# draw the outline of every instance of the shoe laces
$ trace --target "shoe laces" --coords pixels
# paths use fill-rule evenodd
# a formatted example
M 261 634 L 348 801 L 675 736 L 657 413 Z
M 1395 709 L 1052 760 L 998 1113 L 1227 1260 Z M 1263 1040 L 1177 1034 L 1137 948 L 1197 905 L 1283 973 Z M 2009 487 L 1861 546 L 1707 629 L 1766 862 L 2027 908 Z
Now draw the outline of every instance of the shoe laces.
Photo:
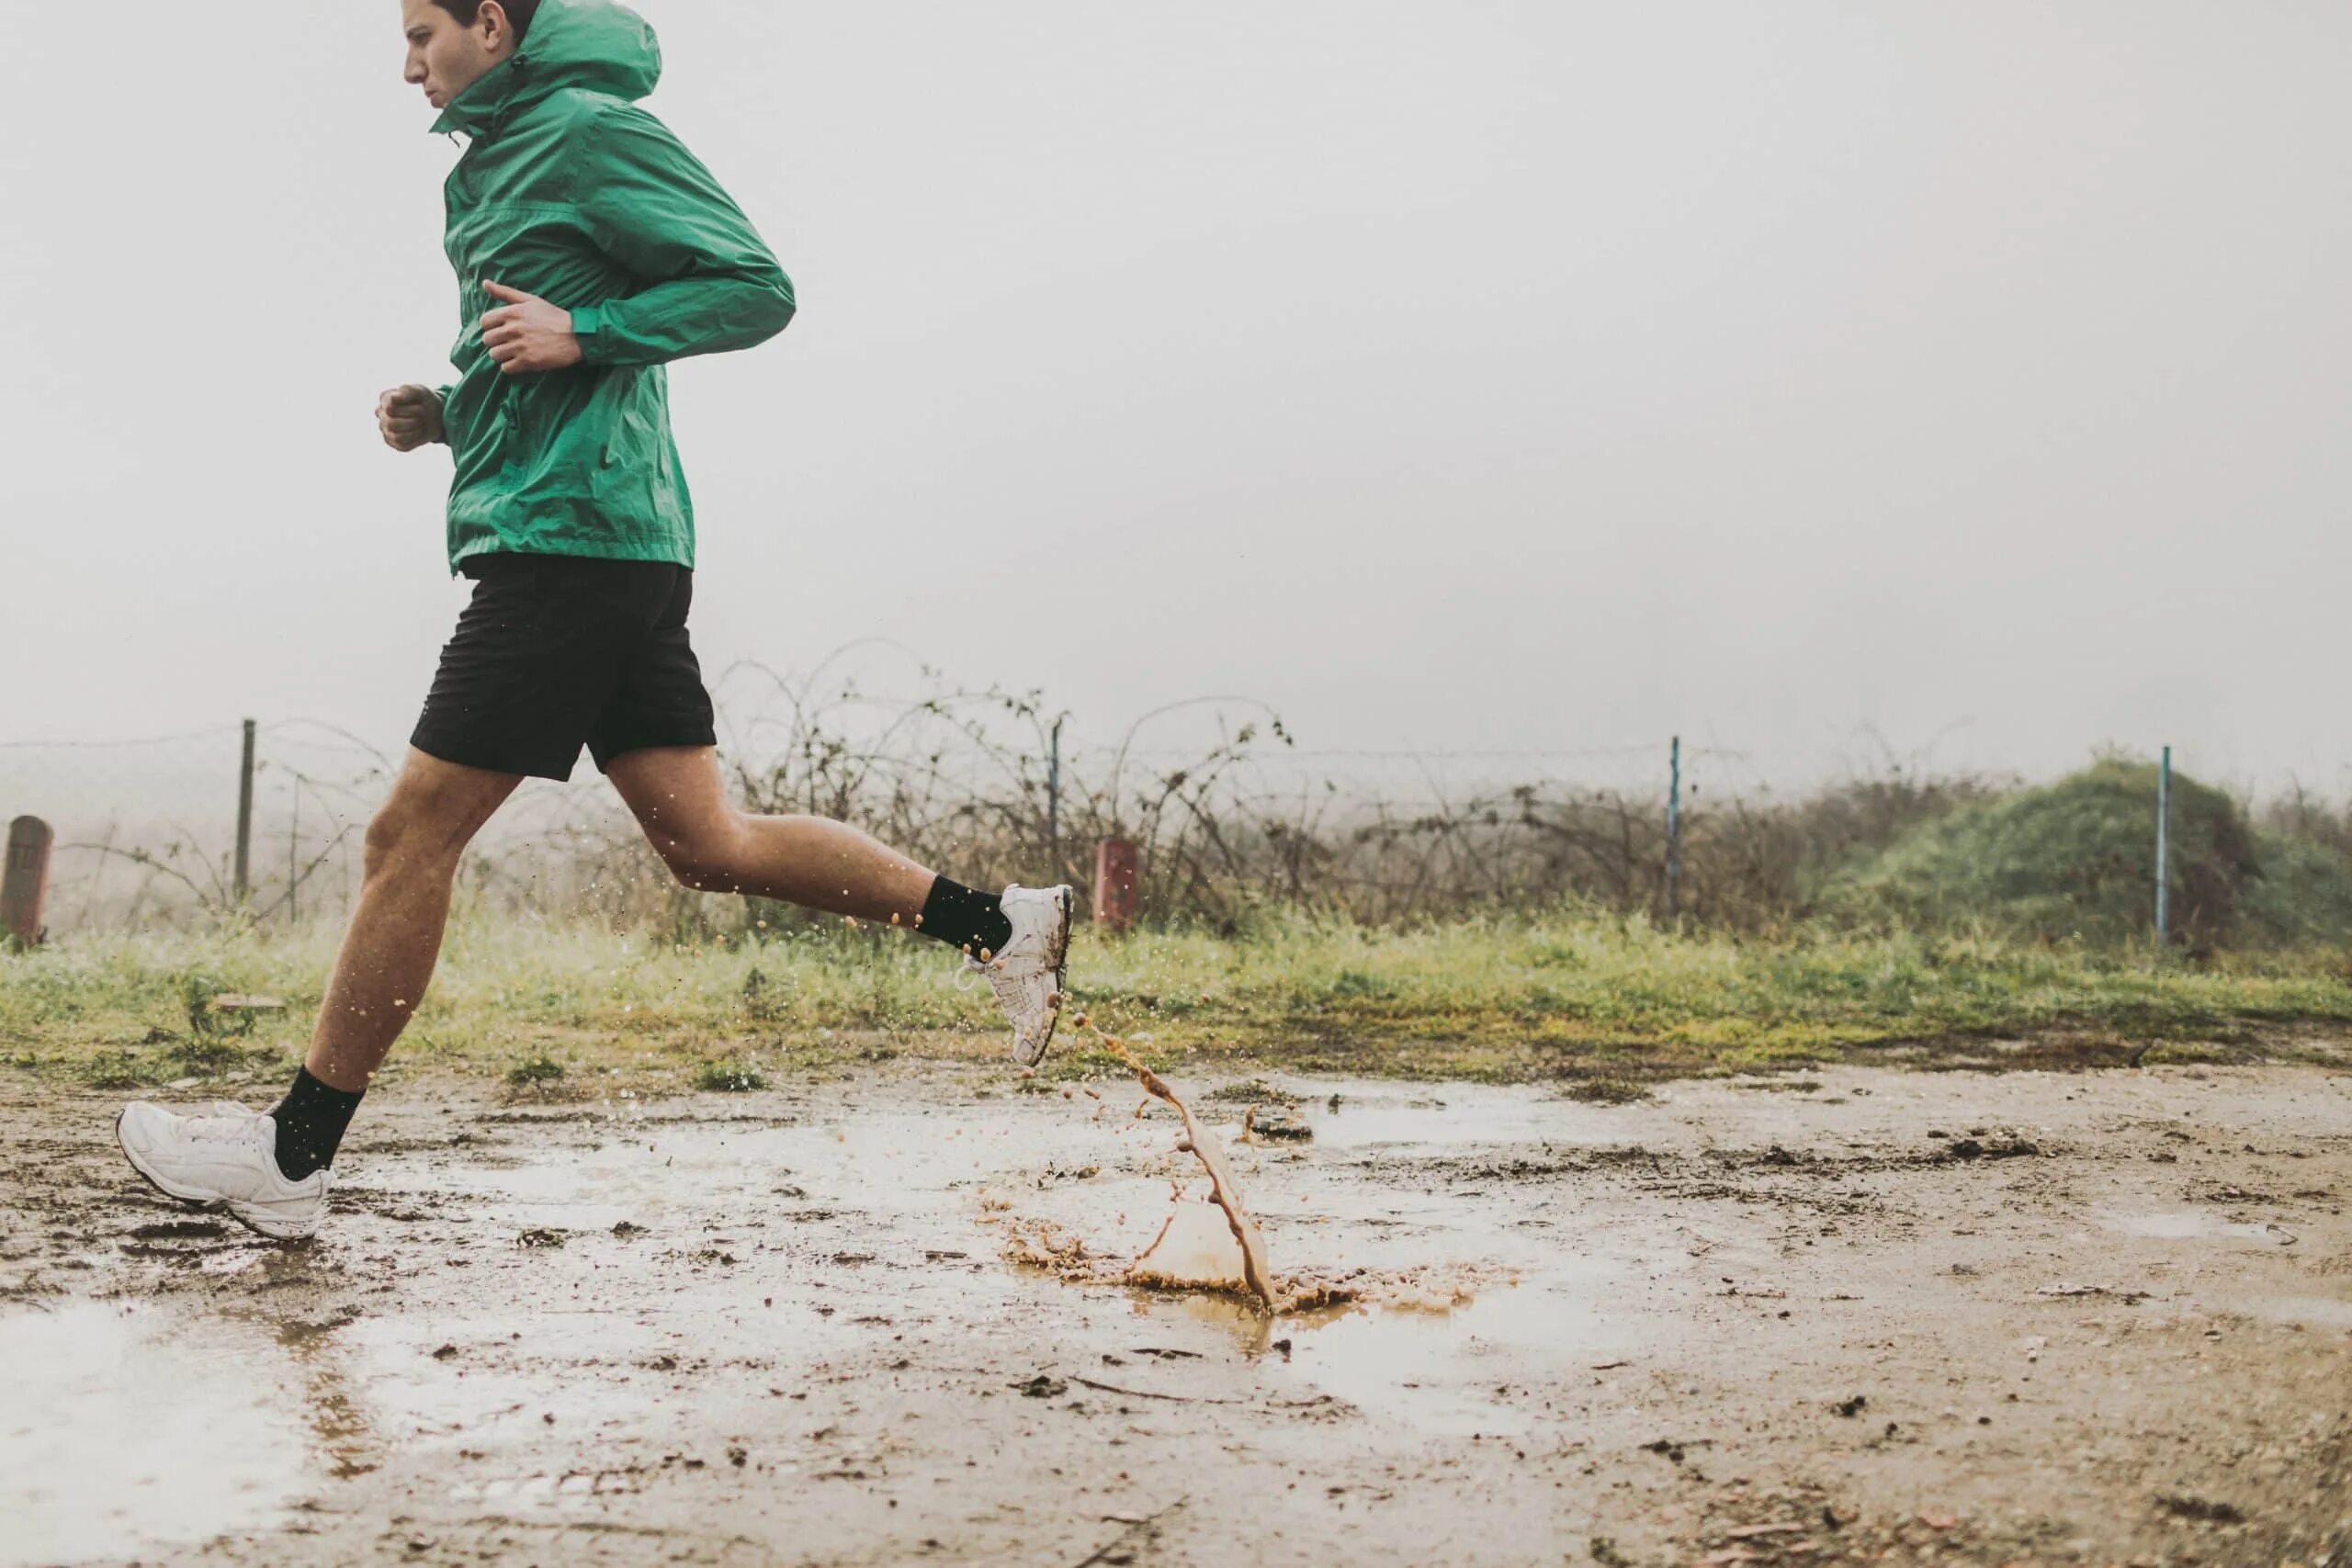
M 962 965 L 956 973 L 954 984 L 957 992 L 968 994 L 973 990 L 977 982 L 989 979 L 991 971 L 999 969 L 1002 962 L 1003 954 L 994 954 L 984 963 L 974 952 L 967 950 L 962 953 Z
M 253 1142 L 254 1129 L 262 1119 L 257 1117 L 235 1118 L 221 1116 L 200 1116 L 184 1119 L 181 1131 L 187 1141 L 201 1143 Z

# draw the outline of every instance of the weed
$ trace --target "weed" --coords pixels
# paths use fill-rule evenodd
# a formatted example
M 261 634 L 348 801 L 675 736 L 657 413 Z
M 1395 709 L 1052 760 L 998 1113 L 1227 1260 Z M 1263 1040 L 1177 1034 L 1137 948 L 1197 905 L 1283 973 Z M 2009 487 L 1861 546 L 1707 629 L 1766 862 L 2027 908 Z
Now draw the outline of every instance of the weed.
M 766 1082 L 764 1077 L 748 1063 L 736 1060 L 718 1060 L 705 1063 L 697 1072 L 694 1080 L 696 1089 L 715 1092 L 751 1092 L 764 1089 Z
M 111 1051 L 83 1060 L 75 1069 L 75 1076 L 89 1088 L 101 1090 L 124 1090 L 151 1087 L 165 1080 L 154 1063 L 142 1059 L 130 1051 Z
M 255 1053 L 216 1037 L 198 1036 L 176 1042 L 170 1048 L 168 1056 L 185 1077 L 217 1077 L 235 1069 L 254 1055 L 267 1053 Z
M 1628 1079 L 1613 1077 L 1587 1077 L 1577 1079 L 1564 1087 L 1561 1092 L 1565 1098 L 1579 1102 L 1603 1104 L 1623 1104 L 1639 1102 L 1652 1098 L 1652 1092 L 1647 1087 Z

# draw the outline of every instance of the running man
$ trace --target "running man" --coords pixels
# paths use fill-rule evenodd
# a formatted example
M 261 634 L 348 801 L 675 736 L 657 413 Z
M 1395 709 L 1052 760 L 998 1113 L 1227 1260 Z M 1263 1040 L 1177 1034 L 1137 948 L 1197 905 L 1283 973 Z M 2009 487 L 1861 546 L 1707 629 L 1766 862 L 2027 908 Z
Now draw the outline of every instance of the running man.
M 796 310 L 791 283 L 742 212 L 659 119 L 637 106 L 660 79 L 661 52 L 650 27 L 613 0 L 402 0 L 407 80 L 441 113 L 433 130 L 469 139 L 447 184 L 447 248 L 461 289 L 455 385 L 388 390 L 375 411 L 383 440 L 400 453 L 445 443 L 456 464 L 447 518 L 449 563 L 476 585 L 444 653 L 402 771 L 366 834 L 364 882 L 302 1066 L 284 1100 L 264 1115 L 226 1104 L 192 1117 L 140 1102 L 119 1113 L 117 1134 L 134 1169 L 170 1197 L 212 1203 L 271 1238 L 308 1236 L 324 1214 L 336 1149 L 371 1078 L 424 996 L 439 954 L 455 873 L 468 842 L 526 777 L 568 779 L 584 745 L 682 884 L 910 927 L 960 950 L 985 973 L 1012 1022 L 1014 1061 L 1031 1066 L 1044 1055 L 1057 1024 L 1072 906 L 1069 887 L 983 893 L 942 878 L 850 826 L 814 818 L 746 816 L 729 802 L 716 756 L 713 712 L 686 630 L 695 558 L 691 504 L 670 430 L 664 365 L 692 355 L 749 348 L 781 333 Z

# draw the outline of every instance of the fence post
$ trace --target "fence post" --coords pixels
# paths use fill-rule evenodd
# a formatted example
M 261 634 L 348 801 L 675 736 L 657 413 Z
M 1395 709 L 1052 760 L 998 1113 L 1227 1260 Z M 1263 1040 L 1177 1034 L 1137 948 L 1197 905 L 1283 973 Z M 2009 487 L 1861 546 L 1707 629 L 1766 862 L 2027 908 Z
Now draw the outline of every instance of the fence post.
M 1670 769 L 1667 824 L 1666 905 L 1668 922 L 1678 922 L 1679 912 L 1679 885 L 1681 877 L 1680 834 L 1680 771 L 1679 739 L 1677 735 L 1670 742 Z
M 1061 741 L 1063 719 L 1057 716 L 1051 731 L 1047 788 L 1048 872 L 1056 884 L 1061 880 L 1059 833 L 1059 807 L 1061 782 Z
M 249 875 L 255 758 L 256 722 L 249 718 L 243 721 L 236 841 L 232 884 L 235 901 L 241 905 L 246 901 L 250 888 Z
M 1137 910 L 1138 853 L 1134 841 L 1112 837 L 1098 844 L 1094 900 L 1094 919 L 1115 932 L 1125 932 L 1132 926 Z
M 54 834 L 50 826 L 40 818 L 25 815 L 9 825 L 4 874 L 0 874 L 0 934 L 13 944 L 29 948 L 40 944 L 43 935 L 42 914 Z
M 2168 745 L 2163 748 L 2158 777 L 2155 869 L 2154 939 L 2157 949 L 2164 949 L 2168 942 L 2169 818 L 2172 748 Z

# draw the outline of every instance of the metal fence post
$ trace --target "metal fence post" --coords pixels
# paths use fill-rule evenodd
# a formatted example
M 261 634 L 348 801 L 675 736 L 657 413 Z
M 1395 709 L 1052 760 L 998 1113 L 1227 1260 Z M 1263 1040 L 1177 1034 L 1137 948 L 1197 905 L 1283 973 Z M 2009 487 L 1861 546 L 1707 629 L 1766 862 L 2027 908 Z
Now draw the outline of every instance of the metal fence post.
M 1061 741 L 1063 719 L 1057 716 L 1051 729 L 1047 786 L 1047 810 L 1048 867 L 1055 883 L 1061 880 L 1059 806 L 1061 784 Z
M 2163 748 L 2158 777 L 2155 869 L 2154 938 L 2157 948 L 2166 947 L 2168 940 L 2169 845 L 2169 805 L 2171 789 L 2172 749 L 2168 744 Z
M 243 722 L 243 739 L 236 840 L 232 884 L 235 901 L 241 905 L 246 901 L 250 889 L 250 860 L 257 722 L 249 718 Z
M 1679 885 L 1681 877 L 1680 769 L 1679 739 L 1676 735 L 1670 744 L 1669 795 L 1667 818 L 1666 908 L 1669 922 L 1679 921 Z

